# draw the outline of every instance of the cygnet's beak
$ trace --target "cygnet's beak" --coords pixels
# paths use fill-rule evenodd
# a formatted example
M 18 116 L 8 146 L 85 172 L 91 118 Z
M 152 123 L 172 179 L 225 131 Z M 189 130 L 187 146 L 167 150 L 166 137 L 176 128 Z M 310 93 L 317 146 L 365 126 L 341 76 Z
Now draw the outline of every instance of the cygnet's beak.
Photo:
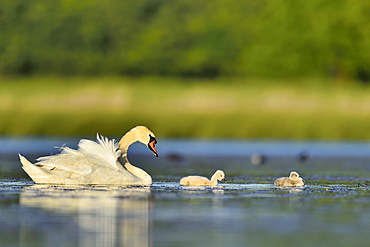
M 159 156 L 156 149 L 155 145 L 157 142 L 155 138 L 151 136 L 150 135 L 150 140 L 148 144 L 148 148 L 152 151 L 155 156 L 157 157 Z

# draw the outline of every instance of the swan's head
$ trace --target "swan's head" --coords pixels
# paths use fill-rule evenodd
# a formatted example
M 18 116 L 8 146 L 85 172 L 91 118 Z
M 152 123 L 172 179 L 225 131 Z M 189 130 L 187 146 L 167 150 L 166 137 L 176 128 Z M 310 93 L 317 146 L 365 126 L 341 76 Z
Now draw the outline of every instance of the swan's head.
M 223 171 L 221 170 L 217 170 L 214 175 L 215 177 L 216 175 L 217 180 L 220 181 L 225 181 L 225 175 Z
M 300 178 L 299 174 L 296 172 L 294 171 L 293 170 L 290 174 L 289 178 L 292 179 L 296 179 Z
M 138 126 L 134 128 L 130 131 L 134 132 L 135 136 L 137 140 L 138 141 L 148 146 L 148 147 L 153 153 L 157 158 L 158 156 L 158 154 L 155 146 L 157 143 L 157 141 L 153 132 L 148 129 L 147 127 L 143 126 Z

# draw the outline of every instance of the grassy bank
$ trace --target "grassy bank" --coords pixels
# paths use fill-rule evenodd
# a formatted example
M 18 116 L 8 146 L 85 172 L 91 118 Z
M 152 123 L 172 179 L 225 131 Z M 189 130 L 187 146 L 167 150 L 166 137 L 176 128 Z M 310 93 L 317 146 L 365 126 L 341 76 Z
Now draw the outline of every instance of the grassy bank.
M 343 86 L 325 82 L 303 81 L 280 82 L 233 79 L 202 80 L 194 79 L 144 78 L 139 79 L 112 77 L 90 78 L 71 77 L 67 78 L 45 77 L 33 77 L 29 78 L 0 78 L 0 135 L 76 135 L 93 136 L 97 132 L 111 136 L 119 136 L 135 125 L 142 124 L 149 126 L 158 136 L 185 137 L 277 138 L 330 139 L 370 139 L 370 88 L 355 86 Z

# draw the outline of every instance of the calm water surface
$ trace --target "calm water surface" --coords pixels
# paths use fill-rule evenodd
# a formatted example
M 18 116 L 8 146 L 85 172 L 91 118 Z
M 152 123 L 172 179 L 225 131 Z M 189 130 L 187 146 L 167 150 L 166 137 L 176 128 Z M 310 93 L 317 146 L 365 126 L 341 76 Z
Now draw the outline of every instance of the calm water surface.
M 129 154 L 130 161 L 150 172 L 155 182 L 151 187 L 68 186 L 36 185 L 24 174 L 17 159 L 18 151 L 33 160 L 37 156 L 58 152 L 52 147 L 64 145 L 75 146 L 77 140 L 46 139 L 21 139 L 1 138 L 0 143 L 0 232 L 0 246 L 180 246 L 365 246 L 369 245 L 370 213 L 370 143 L 333 143 L 274 141 L 235 141 L 163 140 L 158 143 L 159 158 L 155 158 L 143 145 L 134 145 Z M 216 169 L 224 169 L 228 181 L 217 187 L 196 187 L 188 188 L 177 185 L 182 176 L 197 174 L 209 177 Z M 297 170 L 307 183 L 306 187 L 290 189 L 273 187 L 272 182 L 278 177 L 288 175 L 291 170 Z M 256 153 L 266 155 L 264 164 L 254 165 L 250 157 Z M 302 161 L 302 154 L 309 158 Z

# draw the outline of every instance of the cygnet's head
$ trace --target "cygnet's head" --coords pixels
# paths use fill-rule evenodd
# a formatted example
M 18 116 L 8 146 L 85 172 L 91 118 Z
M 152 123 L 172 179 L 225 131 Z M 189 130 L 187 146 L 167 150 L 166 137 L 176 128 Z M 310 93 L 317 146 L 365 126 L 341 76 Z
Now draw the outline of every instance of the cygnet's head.
M 217 179 L 219 181 L 225 181 L 225 173 L 221 170 L 217 170 L 214 175 Z
M 298 179 L 300 177 L 298 173 L 294 171 L 293 170 L 290 174 L 289 178 L 292 179 Z

